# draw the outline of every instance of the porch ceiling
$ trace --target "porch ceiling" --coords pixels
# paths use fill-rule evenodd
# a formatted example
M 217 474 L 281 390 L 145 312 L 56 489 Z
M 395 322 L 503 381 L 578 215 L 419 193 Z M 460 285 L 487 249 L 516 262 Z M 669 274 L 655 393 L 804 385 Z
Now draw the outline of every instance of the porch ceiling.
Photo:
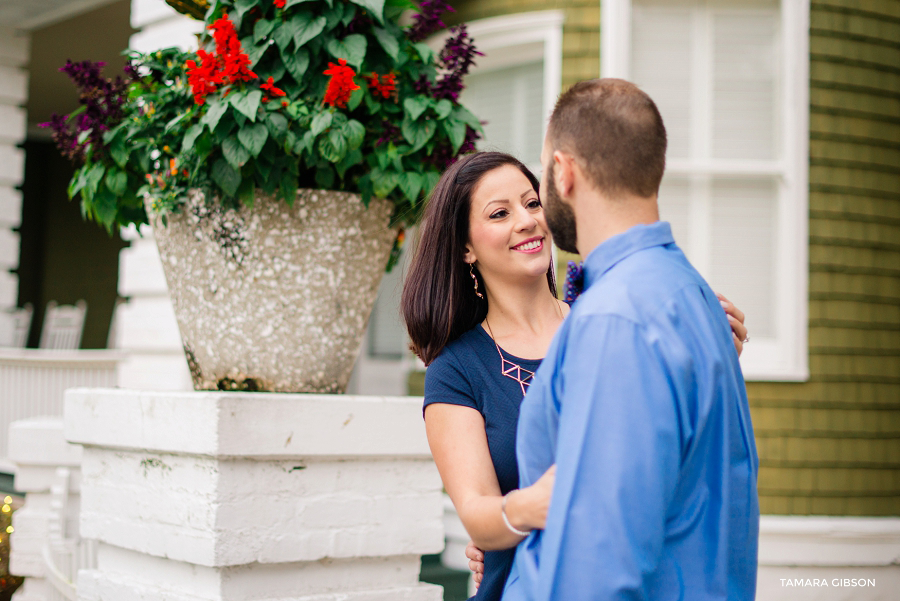
M 110 4 L 117 0 L 0 0 L 0 23 L 5 27 L 21 30 L 31 30 L 41 28 L 64 20 L 104 5 Z

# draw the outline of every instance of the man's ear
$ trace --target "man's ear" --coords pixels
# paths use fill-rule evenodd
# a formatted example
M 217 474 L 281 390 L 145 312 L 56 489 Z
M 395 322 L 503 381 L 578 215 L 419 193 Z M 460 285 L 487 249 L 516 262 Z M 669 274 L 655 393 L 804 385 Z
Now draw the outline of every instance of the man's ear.
M 563 199 L 568 199 L 572 194 L 575 181 L 575 172 L 577 166 L 573 157 L 567 153 L 558 150 L 553 153 L 552 159 L 554 162 L 554 183 L 558 192 Z

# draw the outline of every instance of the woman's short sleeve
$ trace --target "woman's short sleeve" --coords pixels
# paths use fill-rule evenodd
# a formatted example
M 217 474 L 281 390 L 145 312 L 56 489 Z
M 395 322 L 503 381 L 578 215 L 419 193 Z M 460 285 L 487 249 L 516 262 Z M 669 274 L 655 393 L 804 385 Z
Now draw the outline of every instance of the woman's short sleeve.
M 470 378 L 455 356 L 445 350 L 426 368 L 424 394 L 424 408 L 433 403 L 443 403 L 465 406 L 482 411 L 475 397 L 473 384 Z

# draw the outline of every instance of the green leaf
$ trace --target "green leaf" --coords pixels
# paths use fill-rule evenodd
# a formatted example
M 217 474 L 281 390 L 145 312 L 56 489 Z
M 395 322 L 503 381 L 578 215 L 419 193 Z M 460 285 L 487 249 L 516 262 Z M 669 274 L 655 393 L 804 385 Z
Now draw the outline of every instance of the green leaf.
M 399 187 L 407 198 L 412 204 L 416 204 L 423 184 L 423 179 L 421 175 L 415 172 L 405 172 L 398 175 L 397 179 Z
M 334 184 L 334 169 L 329 166 L 328 168 L 318 168 L 316 171 L 315 180 L 318 186 L 323 189 L 331 189 Z
M 94 214 L 99 222 L 107 227 L 108 231 L 115 221 L 118 210 L 116 194 L 104 186 L 92 198 L 92 206 Z
M 198 123 L 191 126 L 185 133 L 182 143 L 182 152 L 192 149 L 197 138 L 203 131 L 203 124 Z
M 124 195 L 127 188 L 127 176 L 125 172 L 120 170 L 110 170 L 107 174 L 105 180 L 106 187 L 117 197 Z
M 365 135 L 365 127 L 359 122 L 355 120 L 350 120 L 343 126 L 342 131 L 347 140 L 347 143 L 350 150 L 354 150 L 358 148 L 362 145 Z
M 433 49 L 429 46 L 423 42 L 413 44 L 413 46 L 417 51 L 422 60 L 426 64 L 431 64 L 433 60 L 435 53 Z
M 271 136 L 279 143 L 283 142 L 287 133 L 289 124 L 287 118 L 280 114 L 276 113 L 269 113 L 266 120 L 266 125 Z
M 285 5 L 284 7 L 285 11 L 286 9 L 299 4 L 312 1 L 313 0 L 288 0 Z
M 356 15 L 357 11 L 356 7 L 349 3 L 344 5 L 344 13 L 340 23 L 346 27 L 351 22 Z
M 312 120 L 311 131 L 314 136 L 318 135 L 331 125 L 333 118 L 333 113 L 329 111 L 325 111 L 316 115 Z
M 454 108 L 453 113 L 454 118 L 462 121 L 477 131 L 484 133 L 479 119 L 467 109 L 460 105 Z
M 228 107 L 228 103 L 217 100 L 209 102 L 207 113 L 201 118 L 200 123 L 208 125 L 210 131 L 214 131 L 216 128 L 221 118 L 225 113 Z
M 352 0 L 350 1 L 364 8 L 383 25 L 384 22 L 384 8 L 385 0 Z
M 230 136 L 224 140 L 222 146 L 223 154 L 229 164 L 236 169 L 240 168 L 250 159 L 250 152 L 240 142 L 235 136 Z
M 453 105 L 451 101 L 447 99 L 440 99 L 434 107 L 438 117 L 438 119 L 442 120 L 446 118 L 451 112 L 453 108 Z
M 394 189 L 397 185 L 397 174 L 393 172 L 383 172 L 379 170 L 372 170 L 372 179 L 374 192 L 376 196 L 384 198 L 388 196 Z
M 332 129 L 327 135 L 320 138 L 318 145 L 318 149 L 321 156 L 330 162 L 336 163 L 343 159 L 348 149 L 347 142 L 340 130 Z
M 261 19 L 254 24 L 253 31 L 253 41 L 257 44 L 268 36 L 275 27 L 278 22 L 273 20 L 273 21 Z
M 352 112 L 358 107 L 365 95 L 365 86 L 360 86 L 352 92 L 347 104 L 348 111 Z
M 344 6 L 340 4 L 336 6 L 332 6 L 325 11 L 326 21 L 326 30 L 331 31 L 340 22 L 343 17 L 344 11 Z
M 117 139 L 110 147 L 110 155 L 118 166 L 124 169 L 128 162 L 129 151 L 124 143 L 121 139 Z M 195 127 L 202 127 L 195 124 Z
M 244 91 L 232 94 L 229 98 L 230 104 L 239 112 L 247 117 L 251 121 L 255 121 L 262 96 L 262 90 L 253 90 L 248 92 Z
M 239 171 L 233 167 L 224 159 L 220 158 L 213 164 L 211 176 L 214 182 L 229 196 L 233 197 L 236 193 L 241 182 L 241 176 Z
M 360 34 L 350 34 L 342 40 L 333 39 L 329 41 L 326 47 L 329 53 L 336 58 L 342 58 L 346 59 L 347 63 L 359 69 L 366 55 L 367 43 L 366 38 Z
M 287 70 L 297 83 L 302 83 L 305 74 L 308 68 L 310 60 L 308 49 L 302 48 L 292 53 L 281 53 L 281 57 L 284 65 Z
M 253 68 L 257 65 L 264 55 L 266 51 L 273 44 L 273 40 L 267 40 L 258 45 L 243 43 L 242 47 L 247 49 L 246 52 L 250 61 L 249 68 Z M 246 42 L 249 38 L 245 38 Z
M 428 108 L 431 103 L 431 99 L 430 99 L 420 95 L 405 99 L 403 105 L 410 119 L 414 121 Z
M 253 207 L 255 199 L 255 186 L 252 178 L 244 178 L 239 185 L 237 195 L 242 204 L 250 208 Z
M 296 14 L 291 20 L 289 27 L 295 31 L 293 37 L 296 48 L 300 48 L 310 40 L 317 36 L 324 30 L 327 20 L 325 16 L 313 17 L 311 13 L 305 12 Z
M 454 154 L 458 152 L 465 139 L 466 129 L 466 125 L 464 122 L 455 120 L 445 120 L 441 124 L 448 137 L 449 137 L 452 145 Z
M 96 194 L 99 184 L 105 174 L 106 168 L 101 163 L 95 163 L 90 167 L 85 176 L 85 184 L 84 188 L 90 198 Z
M 294 38 L 294 28 L 290 27 L 285 24 L 283 24 L 273 30 L 272 38 L 282 53 L 287 52 Z
M 238 139 L 254 158 L 258 156 L 268 138 L 269 134 L 267 127 L 261 123 L 257 123 L 243 127 L 239 130 L 237 135 Z
M 339 176 L 343 178 L 348 169 L 363 162 L 363 157 L 362 152 L 358 149 L 349 151 L 346 156 L 338 163 L 335 166 Z
M 429 171 L 423 174 L 423 191 L 426 198 L 428 198 L 431 194 L 438 182 L 440 178 L 440 173 L 436 171 Z
M 252 8 L 258 4 L 257 0 L 235 0 L 234 5 L 237 10 L 239 18 L 242 18 L 245 13 Z
M 436 122 L 429 120 L 421 123 L 405 119 L 400 127 L 404 137 L 412 146 L 411 152 L 414 152 L 424 146 L 436 131 Z
M 293 148 L 293 153 L 300 156 L 304 151 L 308 154 L 312 153 L 312 147 L 315 136 L 311 131 L 306 131 L 301 139 L 297 141 Z
M 398 60 L 399 44 L 398 39 L 393 35 L 383 28 L 375 27 L 374 32 L 375 36 L 379 43 L 388 55 L 390 57 L 396 62 Z

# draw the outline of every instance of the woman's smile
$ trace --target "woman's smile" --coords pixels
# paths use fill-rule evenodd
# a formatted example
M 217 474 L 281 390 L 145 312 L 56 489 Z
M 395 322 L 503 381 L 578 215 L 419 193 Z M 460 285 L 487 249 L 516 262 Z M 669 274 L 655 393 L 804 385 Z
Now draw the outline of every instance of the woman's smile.
M 537 253 L 543 250 L 543 242 L 544 238 L 541 236 L 536 236 L 528 239 L 512 247 L 512 250 L 528 253 Z

